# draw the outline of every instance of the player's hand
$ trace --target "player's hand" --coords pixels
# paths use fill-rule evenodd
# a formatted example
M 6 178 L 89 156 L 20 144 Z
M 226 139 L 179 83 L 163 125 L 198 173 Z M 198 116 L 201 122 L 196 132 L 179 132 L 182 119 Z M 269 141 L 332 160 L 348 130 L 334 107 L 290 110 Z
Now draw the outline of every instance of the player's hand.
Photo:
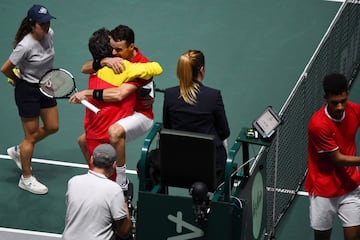
M 16 84 L 17 79 L 21 78 L 20 77 L 20 70 L 18 68 L 14 68 L 13 67 L 12 72 L 15 74 L 16 78 L 12 78 L 14 77 L 10 78 L 10 77 L 6 79 L 8 80 L 7 81 L 10 85 L 15 86 Z
M 125 66 L 123 62 L 123 59 L 119 57 L 108 57 L 101 60 L 101 64 L 102 66 L 106 66 L 112 69 L 114 69 L 113 70 L 115 74 L 119 74 L 123 72 L 125 70 Z
M 86 98 L 86 91 L 80 91 L 82 92 L 78 92 L 71 96 L 68 101 L 70 103 L 80 104 L 82 100 L 85 100 Z

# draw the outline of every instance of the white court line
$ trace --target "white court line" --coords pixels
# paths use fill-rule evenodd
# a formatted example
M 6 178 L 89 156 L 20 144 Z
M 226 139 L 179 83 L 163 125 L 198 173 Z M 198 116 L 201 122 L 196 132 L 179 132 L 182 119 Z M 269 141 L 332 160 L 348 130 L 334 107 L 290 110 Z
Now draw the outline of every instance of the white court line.
M 88 169 L 88 165 L 84 164 L 75 163 L 59 161 L 43 159 L 36 158 L 32 158 L 32 162 L 34 162 L 44 164 L 62 166 L 78 168 Z M 137 174 L 137 171 L 133 170 L 126 169 L 126 173 L 127 173 L 135 175 Z M 0 154 L 0 158 L 3 159 L 12 159 L 7 155 Z
M 75 163 L 59 161 L 42 159 L 34 158 L 32 158 L 32 162 L 36 162 L 36 163 L 52 165 L 62 166 L 80 168 L 87 169 L 88 167 L 88 165 L 84 164 Z M 282 189 L 277 188 L 276 191 L 282 193 L 295 194 L 295 192 L 294 190 Z M 126 172 L 127 173 L 135 175 L 137 175 L 137 171 L 135 170 L 131 170 L 127 169 Z M 298 190 L 297 195 L 308 196 L 308 193 L 303 191 L 299 191 Z M 7 155 L 0 154 L 0 158 L 3 159 L 12 159 Z M 273 188 L 267 187 L 267 191 L 273 191 Z
M 42 236 L 56 238 L 61 239 L 62 235 L 60 234 L 49 233 L 34 231 L 24 230 L 18 229 L 6 228 L 0 227 L 0 232 L 18 233 L 36 236 Z M 42 159 L 34 158 L 32 158 L 32 162 L 36 162 L 36 163 L 52 165 L 61 166 L 72 167 L 79 168 L 88 169 L 88 165 L 68 162 L 59 161 Z M 6 159 L 11 160 L 11 158 L 7 155 L 0 154 L 0 159 Z M 126 173 L 137 175 L 137 171 L 133 170 L 129 170 L 127 168 Z
M 17 229 L 10 228 L 6 228 L 0 227 L 0 232 L 18 233 L 28 235 L 37 236 L 41 236 L 57 238 L 61 239 L 62 235 L 60 234 L 49 233 L 43 232 L 33 231 Z
M 309 192 L 302 191 L 298 191 L 297 194 L 294 190 L 284 189 L 276 188 L 276 192 L 280 193 L 289 194 L 294 194 L 296 193 L 297 195 L 304 196 L 309 196 L 308 193 Z M 274 188 L 270 187 L 266 187 L 267 191 L 272 192 L 274 191 Z
M 298 191 L 297 195 L 305 196 L 309 196 L 308 192 L 302 191 Z

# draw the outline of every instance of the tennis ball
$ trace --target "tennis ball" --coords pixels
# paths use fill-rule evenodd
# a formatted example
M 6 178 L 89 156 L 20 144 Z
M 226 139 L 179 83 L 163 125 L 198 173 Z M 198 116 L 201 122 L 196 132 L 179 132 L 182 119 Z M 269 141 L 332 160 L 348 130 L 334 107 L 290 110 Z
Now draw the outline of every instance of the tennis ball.
M 20 77 L 20 70 L 17 68 L 13 68 L 12 70 L 17 77 Z M 7 80 L 9 84 L 14 85 L 15 83 L 15 81 L 13 79 L 9 78 Z
M 14 80 L 10 78 L 8 78 L 7 81 L 9 84 L 14 85 Z
M 20 69 L 16 68 L 13 68 L 12 70 L 17 77 L 20 77 Z

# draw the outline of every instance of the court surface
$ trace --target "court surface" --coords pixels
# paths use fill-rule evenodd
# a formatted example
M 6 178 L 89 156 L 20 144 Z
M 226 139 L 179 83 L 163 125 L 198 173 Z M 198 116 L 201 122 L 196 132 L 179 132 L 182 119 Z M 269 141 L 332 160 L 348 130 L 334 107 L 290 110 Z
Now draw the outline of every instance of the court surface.
M 228 140 L 230 147 L 242 127 L 250 126 L 252 121 L 270 104 L 279 111 L 297 81 L 305 66 L 339 8 L 340 3 L 320 0 L 281 0 L 277 1 L 227 0 L 190 0 L 168 1 L 163 0 L 143 1 L 138 0 L 124 1 L 109 0 L 105 1 L 94 1 L 76 0 L 71 2 L 55 1 L 37 1 L 38 5 L 43 3 L 56 18 L 51 24 L 55 32 L 56 67 L 63 67 L 74 74 L 79 89 L 86 88 L 87 76 L 80 73 L 81 65 L 91 57 L 86 44 L 91 33 L 101 27 L 113 28 L 119 24 L 130 25 L 136 32 L 136 44 L 148 58 L 161 64 L 164 70 L 163 74 L 154 80 L 159 89 L 177 85 L 175 70 L 178 57 L 188 49 L 199 49 L 204 52 L 206 59 L 206 75 L 204 84 L 221 90 L 231 130 L 231 134 Z M 69 178 L 77 174 L 87 173 L 86 166 L 76 142 L 77 136 L 83 132 L 84 109 L 82 105 L 70 105 L 64 100 L 59 100 L 60 124 L 59 132 L 38 143 L 35 148 L 33 165 L 34 175 L 49 187 L 49 194 L 40 197 L 17 188 L 20 172 L 6 154 L 6 149 L 22 140 L 23 134 L 13 96 L 13 88 L 6 83 L 6 79 L 2 76 L 0 102 L 1 128 L 0 155 L 0 239 L 29 239 L 33 235 L 33 239 L 42 239 L 59 238 L 64 226 L 66 185 Z M 2 30 L 0 41 L 0 63 L 4 62 L 10 54 L 15 33 L 27 10 L 34 2 L 27 0 L 18 1 L 2 0 L 2 12 L 0 19 Z M 308 204 L 306 196 L 299 196 L 290 210 L 278 232 L 277 239 L 311 239 L 307 210 Z M 127 144 L 127 163 L 130 179 L 136 184 L 135 166 L 140 154 L 143 138 Z M 162 121 L 162 93 L 157 93 L 154 107 L 155 121 Z M 342 236 L 340 231 L 334 230 L 334 238 Z

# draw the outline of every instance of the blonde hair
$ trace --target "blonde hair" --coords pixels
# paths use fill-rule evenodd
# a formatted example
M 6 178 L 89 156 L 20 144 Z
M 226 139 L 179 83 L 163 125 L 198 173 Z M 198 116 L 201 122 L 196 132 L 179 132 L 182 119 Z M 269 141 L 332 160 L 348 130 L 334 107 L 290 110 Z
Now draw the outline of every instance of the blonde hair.
M 201 68 L 205 63 L 204 56 L 202 52 L 198 50 L 189 50 L 183 54 L 179 59 L 177 65 L 177 76 L 179 80 L 180 91 L 180 95 L 186 103 L 191 104 L 196 104 L 197 95 L 199 91 L 199 84 L 194 81 L 197 77 Z

